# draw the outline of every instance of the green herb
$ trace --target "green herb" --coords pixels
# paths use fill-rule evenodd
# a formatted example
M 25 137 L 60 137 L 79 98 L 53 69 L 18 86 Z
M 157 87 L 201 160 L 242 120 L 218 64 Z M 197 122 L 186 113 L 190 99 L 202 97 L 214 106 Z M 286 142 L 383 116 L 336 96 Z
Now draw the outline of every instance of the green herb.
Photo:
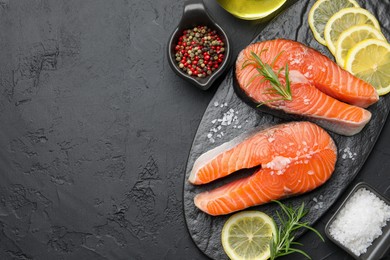
M 295 246 L 302 246 L 302 244 L 294 241 L 296 231 L 302 228 L 310 230 L 316 234 L 324 241 L 324 239 L 319 232 L 315 229 L 309 226 L 308 222 L 302 222 L 301 219 L 309 212 L 305 207 L 304 203 L 299 207 L 295 209 L 291 207 L 285 205 L 279 201 L 275 201 L 282 208 L 283 215 L 278 212 L 277 211 L 277 215 L 280 221 L 280 225 L 278 228 L 278 232 L 275 239 L 272 240 L 270 244 L 271 257 L 269 258 L 272 260 L 278 257 L 284 256 L 293 253 L 299 253 L 303 255 L 309 259 L 311 259 L 309 255 L 305 252 L 299 249 L 295 248 Z
M 280 82 L 279 78 L 280 72 L 284 69 L 280 68 L 276 73 L 273 69 L 274 64 L 277 59 L 282 53 L 281 51 L 273 60 L 271 64 L 264 63 L 258 55 L 252 51 L 251 53 L 252 57 L 251 59 L 247 60 L 243 63 L 242 68 L 244 68 L 250 65 L 254 65 L 259 73 L 250 79 L 248 85 L 258 76 L 263 76 L 262 82 L 269 81 L 272 87 L 268 88 L 264 94 L 276 94 L 280 96 L 280 98 L 272 99 L 261 103 L 260 105 L 267 103 L 270 103 L 276 101 L 285 100 L 292 101 L 292 95 L 290 86 L 289 73 L 289 68 L 287 63 L 284 68 L 285 69 L 285 78 L 286 82 L 285 86 Z M 267 51 L 267 49 L 263 49 L 260 53 Z

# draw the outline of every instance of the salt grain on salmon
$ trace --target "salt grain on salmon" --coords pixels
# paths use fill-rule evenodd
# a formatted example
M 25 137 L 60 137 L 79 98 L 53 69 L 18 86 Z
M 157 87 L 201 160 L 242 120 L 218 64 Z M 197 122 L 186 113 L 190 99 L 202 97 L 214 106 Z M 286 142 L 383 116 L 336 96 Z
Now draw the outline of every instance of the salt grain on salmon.
M 390 219 L 390 206 L 370 191 L 364 188 L 360 188 L 350 198 L 345 205 L 339 212 L 334 220 L 329 227 L 329 232 L 332 237 L 350 250 L 357 256 L 365 253 L 374 240 L 382 234 L 382 229 Z
M 327 132 L 320 127 L 310 122 L 293 122 L 274 126 L 267 129 L 246 133 L 201 155 L 194 163 L 189 179 L 191 183 L 198 185 L 207 183 L 226 176 L 241 169 L 255 167 L 261 165 L 261 168 L 249 177 L 235 181 L 213 190 L 201 193 L 195 196 L 194 203 L 201 210 L 211 215 L 217 215 L 228 214 L 251 206 L 258 205 L 290 196 L 304 193 L 313 190 L 327 181 L 333 173 L 337 157 L 337 150 L 334 142 Z M 293 145 L 284 147 L 283 144 L 293 143 Z M 314 174 L 308 174 L 311 170 Z

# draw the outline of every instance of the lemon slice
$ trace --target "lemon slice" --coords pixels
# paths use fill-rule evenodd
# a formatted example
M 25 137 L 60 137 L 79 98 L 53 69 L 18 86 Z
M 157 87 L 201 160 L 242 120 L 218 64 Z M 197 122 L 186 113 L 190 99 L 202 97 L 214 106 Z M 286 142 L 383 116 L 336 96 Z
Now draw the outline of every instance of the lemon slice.
M 347 70 L 359 78 L 369 83 L 375 87 L 379 95 L 384 95 L 390 92 L 390 46 L 387 42 L 376 39 L 368 39 L 356 44 L 348 53 L 345 64 Z
M 246 211 L 237 213 L 230 217 L 224 225 L 221 238 L 223 248 L 231 260 L 241 260 L 254 259 L 258 260 L 267 259 L 270 257 L 270 242 L 277 234 L 275 222 L 267 214 L 257 211 Z
M 322 44 L 326 46 L 326 42 L 324 38 L 324 32 L 325 26 L 328 21 L 335 13 L 344 8 L 353 7 L 359 7 L 358 3 L 353 0 L 318 0 L 312 7 L 309 13 L 308 18 L 308 22 L 310 27 L 313 32 L 315 39 Z
M 324 32 L 324 36 L 327 46 L 334 56 L 336 49 L 336 43 L 341 33 L 353 26 L 358 25 L 366 24 L 371 25 L 378 29 L 380 32 L 380 27 L 377 20 L 370 12 L 365 9 L 356 7 L 346 8 L 341 10 L 332 16 L 327 23 Z
M 338 64 L 343 67 L 345 66 L 345 58 L 349 50 L 353 47 L 358 43 L 364 40 L 369 39 L 377 39 L 381 40 L 386 41 L 386 39 L 381 32 L 374 27 L 370 25 L 358 25 L 350 28 L 341 33 L 339 38 L 336 44 L 336 51 L 335 56 Z

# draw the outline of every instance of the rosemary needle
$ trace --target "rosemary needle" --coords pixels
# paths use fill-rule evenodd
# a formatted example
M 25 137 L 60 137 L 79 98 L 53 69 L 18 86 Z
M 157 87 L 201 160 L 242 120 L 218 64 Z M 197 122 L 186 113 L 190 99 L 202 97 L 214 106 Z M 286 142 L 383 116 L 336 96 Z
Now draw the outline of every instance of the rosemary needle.
M 249 65 L 254 65 L 258 73 L 254 77 L 250 79 L 249 84 L 258 76 L 263 76 L 263 81 L 269 81 L 272 86 L 266 90 L 265 94 L 275 94 L 280 96 L 280 98 L 272 99 L 261 103 L 260 105 L 276 101 L 282 100 L 286 100 L 290 101 L 292 100 L 292 96 L 289 77 L 289 68 L 287 63 L 284 68 L 285 72 L 285 82 L 286 80 L 285 86 L 280 82 L 279 77 L 280 72 L 283 68 L 279 69 L 279 71 L 275 72 L 272 67 L 279 56 L 283 52 L 281 52 L 276 56 L 271 64 L 264 63 L 258 55 L 252 51 L 251 54 L 252 58 L 244 62 L 242 68 L 244 68 Z M 264 51 L 268 51 L 265 49 L 260 52 L 260 55 Z
M 271 254 L 270 259 L 272 260 L 278 257 L 288 255 L 292 253 L 299 253 L 303 255 L 309 259 L 311 259 L 307 253 L 302 250 L 298 249 L 292 246 L 301 245 L 303 244 L 294 241 L 295 233 L 298 229 L 303 228 L 310 230 L 320 237 L 323 242 L 324 240 L 320 233 L 315 229 L 309 226 L 308 222 L 302 222 L 301 220 L 308 212 L 305 208 L 304 202 L 301 206 L 295 209 L 291 207 L 285 205 L 279 201 L 275 201 L 281 207 L 283 215 L 277 211 L 277 215 L 280 221 L 280 225 L 275 239 L 270 241 L 270 252 Z

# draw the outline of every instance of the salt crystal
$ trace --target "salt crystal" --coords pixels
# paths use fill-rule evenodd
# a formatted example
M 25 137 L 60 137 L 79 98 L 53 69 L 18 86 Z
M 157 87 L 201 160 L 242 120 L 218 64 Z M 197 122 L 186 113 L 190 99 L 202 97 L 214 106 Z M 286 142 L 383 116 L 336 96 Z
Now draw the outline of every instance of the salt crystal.
M 238 129 L 242 128 L 241 127 L 241 125 L 237 126 Z
M 235 111 L 233 108 L 229 108 L 226 112 L 224 112 L 220 118 L 215 119 L 211 120 L 211 123 L 215 126 L 208 131 L 212 134 L 218 134 L 222 136 L 220 137 L 225 136 L 223 132 L 218 133 L 223 127 L 228 128 L 228 126 L 229 126 L 234 123 L 237 124 L 239 120 L 237 115 L 239 111 Z M 228 103 L 227 102 L 223 103 L 219 103 L 215 100 L 214 105 L 214 106 L 219 107 L 224 107 L 228 105 Z M 233 126 L 233 128 L 237 128 L 237 127 L 238 126 Z M 241 126 L 238 127 L 239 128 L 241 128 Z M 208 137 L 209 139 L 212 137 Z
M 208 137 L 209 139 L 212 137 L 212 133 L 210 133 L 207 135 L 207 139 Z
M 390 219 L 390 206 L 387 204 L 373 193 L 365 188 L 359 188 L 350 198 L 339 212 L 330 226 L 329 231 L 331 236 L 353 252 L 357 256 L 364 254 L 372 243 L 372 241 L 382 234 L 382 229 Z
M 292 65 L 296 64 L 300 64 L 301 62 L 302 61 L 298 59 L 294 59 L 290 64 Z
M 264 165 L 264 167 L 269 168 L 273 170 L 284 170 L 291 162 L 291 158 L 289 158 L 281 156 L 275 156 L 272 160 Z

